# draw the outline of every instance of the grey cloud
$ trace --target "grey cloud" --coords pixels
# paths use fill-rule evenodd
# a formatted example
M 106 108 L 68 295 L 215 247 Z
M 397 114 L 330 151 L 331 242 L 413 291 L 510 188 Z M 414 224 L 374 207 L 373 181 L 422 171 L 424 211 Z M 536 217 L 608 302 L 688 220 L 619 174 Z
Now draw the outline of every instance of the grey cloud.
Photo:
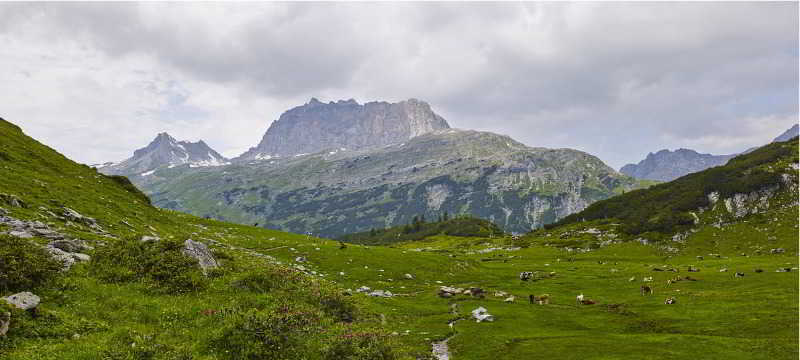
M 700 152 L 729 153 L 768 141 L 798 120 L 798 4 L 788 3 L 446 3 L 154 4 L 121 3 L 105 4 L 1 4 L 0 35 L 25 36 L 44 42 L 76 42 L 98 49 L 117 61 L 138 56 L 151 57 L 165 72 L 226 88 L 231 98 L 243 95 L 270 102 L 269 112 L 243 122 L 260 129 L 280 115 L 281 107 L 315 96 L 332 100 L 343 98 L 400 100 L 411 97 L 426 99 L 455 126 L 503 132 L 533 146 L 572 147 L 592 152 L 615 167 L 638 160 L 643 154 L 663 148 L 697 146 Z M 221 112 L 204 109 L 202 104 L 167 103 L 154 116 L 170 122 L 193 121 L 209 130 Z M 245 148 L 253 143 L 232 143 L 230 136 L 222 145 L 229 148 Z M 197 84 L 184 95 L 190 98 L 201 91 Z M 777 128 L 763 126 L 765 121 Z

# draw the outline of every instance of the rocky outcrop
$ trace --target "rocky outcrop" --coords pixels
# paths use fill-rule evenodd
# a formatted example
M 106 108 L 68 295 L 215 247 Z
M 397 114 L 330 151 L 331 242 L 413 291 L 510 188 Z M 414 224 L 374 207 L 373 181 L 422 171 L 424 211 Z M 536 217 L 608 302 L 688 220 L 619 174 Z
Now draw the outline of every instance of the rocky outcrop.
M 313 98 L 306 104 L 292 109 L 282 114 L 270 127 L 259 144 L 238 158 L 238 160 L 259 160 L 315 153 L 325 150 L 359 150 L 401 143 L 417 136 L 450 127 L 442 117 L 433 112 L 427 103 L 414 99 L 394 103 L 382 102 L 370 102 L 362 105 L 353 100 L 323 103 Z
M 132 157 L 116 164 L 99 167 L 98 171 L 107 175 L 148 176 L 157 169 L 167 167 L 173 167 L 181 165 L 187 165 L 191 167 L 197 167 L 218 166 L 228 164 L 228 160 L 211 148 L 202 140 L 196 142 L 178 141 L 167 133 L 160 133 L 149 145 L 135 151 Z
M 191 239 L 187 239 L 184 244 L 183 254 L 197 260 L 200 267 L 205 275 L 210 270 L 217 268 L 219 265 L 206 245 L 200 242 L 195 241 Z
M 620 169 L 621 173 L 640 179 L 663 181 L 670 181 L 688 174 L 704 170 L 711 167 L 723 165 L 737 155 L 720 155 L 702 154 L 690 149 L 680 149 L 673 151 L 664 149 L 655 153 L 651 153 L 643 160 L 636 164 L 627 164 Z

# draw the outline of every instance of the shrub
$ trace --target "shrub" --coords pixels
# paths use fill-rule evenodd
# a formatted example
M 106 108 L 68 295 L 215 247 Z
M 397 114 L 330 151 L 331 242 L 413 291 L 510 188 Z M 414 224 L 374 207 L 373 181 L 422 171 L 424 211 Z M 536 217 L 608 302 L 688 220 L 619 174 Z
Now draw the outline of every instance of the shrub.
M 356 320 L 358 309 L 349 296 L 345 296 L 341 291 L 334 286 L 326 283 L 322 284 L 317 283 L 311 299 L 316 298 L 318 304 L 320 305 L 323 312 L 337 321 L 350 322 Z
M 323 359 L 328 360 L 389 360 L 396 358 L 391 348 L 380 334 L 366 332 L 354 332 L 339 336 L 323 348 Z
M 303 358 L 302 354 L 311 350 L 308 343 L 312 334 L 318 332 L 317 325 L 320 321 L 320 315 L 311 308 L 285 303 L 278 303 L 273 308 L 266 310 L 251 309 L 243 313 L 236 313 L 226 317 L 221 327 L 209 342 L 208 349 L 215 352 L 219 358 L 226 359 L 275 359 L 273 360 Z
M 242 275 L 232 282 L 232 286 L 236 288 L 256 293 L 266 293 L 275 288 L 280 286 L 280 283 L 284 280 L 274 273 L 267 271 L 258 272 L 252 271 Z
M 173 346 L 162 343 L 156 334 L 144 334 L 134 330 L 128 331 L 120 331 L 112 335 L 110 339 L 100 352 L 100 358 L 108 360 L 190 360 L 193 358 L 189 351 L 185 349 L 178 349 Z
M 50 281 L 59 275 L 62 264 L 53 258 L 40 246 L 35 244 L 28 240 L 0 234 L 0 294 L 34 289 Z
M 100 279 L 107 282 L 125 282 L 140 281 L 159 291 L 173 294 L 184 293 L 204 288 L 205 284 L 205 278 L 199 268 L 195 259 L 186 256 L 182 253 L 183 245 L 181 241 L 166 240 L 142 242 L 135 238 L 118 241 L 97 250 L 93 260 L 92 273 Z

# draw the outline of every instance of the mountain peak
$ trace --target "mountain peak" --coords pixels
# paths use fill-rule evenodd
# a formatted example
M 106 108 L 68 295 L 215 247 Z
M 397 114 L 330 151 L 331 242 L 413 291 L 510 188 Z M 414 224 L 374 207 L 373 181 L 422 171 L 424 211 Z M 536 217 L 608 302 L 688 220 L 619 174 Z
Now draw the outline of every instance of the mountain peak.
M 800 133 L 800 127 L 797 123 L 780 135 L 773 140 L 773 142 L 778 142 L 787 141 L 793 138 L 798 136 Z
M 178 141 L 166 132 L 161 132 L 145 147 L 135 151 L 132 157 L 117 164 L 102 167 L 100 171 L 107 174 L 120 175 L 134 175 L 147 176 L 157 169 L 164 167 L 171 167 L 187 164 L 191 167 L 206 166 L 216 166 L 228 164 L 228 160 L 211 148 L 202 140 L 196 142 L 184 141 Z
M 450 128 L 445 119 L 433 112 L 429 104 L 413 98 L 396 103 L 377 101 L 360 104 L 353 99 L 333 101 L 324 103 L 312 97 L 308 103 L 285 112 L 271 125 L 259 144 L 242 155 L 239 159 L 248 160 L 288 156 L 318 152 L 328 149 L 343 149 L 353 150 L 373 148 L 399 143 L 423 134 Z

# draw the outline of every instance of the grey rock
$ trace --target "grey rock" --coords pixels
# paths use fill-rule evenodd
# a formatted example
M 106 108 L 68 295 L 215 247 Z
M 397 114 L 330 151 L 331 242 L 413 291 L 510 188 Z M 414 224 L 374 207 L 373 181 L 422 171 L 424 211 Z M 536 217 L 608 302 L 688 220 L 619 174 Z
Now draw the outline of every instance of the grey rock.
M 474 319 L 476 319 L 476 322 L 493 322 L 494 320 L 494 316 L 488 313 L 488 310 L 482 307 L 478 307 L 471 312 Z
M 202 140 L 196 142 L 178 141 L 166 133 L 160 133 L 149 145 L 135 151 L 132 157 L 117 164 L 102 167 L 97 170 L 102 173 L 110 175 L 127 175 L 147 178 L 157 169 L 186 165 L 194 167 L 218 166 L 228 164 L 228 160 L 210 147 Z
M 376 290 L 371 292 L 367 295 L 374 297 L 392 297 L 393 295 L 390 291 L 386 290 Z
M 433 111 L 427 103 L 415 99 L 411 99 L 397 103 L 371 102 L 361 105 L 353 100 L 323 103 L 313 98 L 306 104 L 284 112 L 277 121 L 273 122 L 259 144 L 235 160 L 245 161 L 314 153 L 324 150 L 359 150 L 400 143 L 416 136 L 435 131 L 449 128 L 447 122 Z
M 208 247 L 204 244 L 200 242 L 194 241 L 191 239 L 187 239 L 184 244 L 183 254 L 196 259 L 204 274 L 206 274 L 208 270 L 217 268 L 219 265 L 212 255 Z
M 89 255 L 81 253 L 70 253 L 70 256 L 74 259 L 79 262 L 87 262 L 91 260 L 91 258 Z
M 63 215 L 67 219 L 76 222 L 82 223 L 91 226 L 96 225 L 96 220 L 93 218 L 84 216 L 76 211 L 70 208 L 65 207 Z
M 79 240 L 68 240 L 58 240 L 50 242 L 48 246 L 52 247 L 71 253 L 76 253 L 89 250 L 93 248 L 89 246 L 83 241 Z
M 73 253 L 70 253 L 57 248 L 47 246 L 45 249 L 55 260 L 59 261 L 62 265 L 62 271 L 67 271 L 75 264 L 76 260 L 73 256 Z
M 34 294 L 30 292 L 19 292 L 21 293 L 14 294 L 7 297 L 1 298 L 8 303 L 20 309 L 27 310 L 33 309 L 37 307 L 40 302 L 40 298 Z
M 8 232 L 9 235 L 20 238 L 31 238 L 35 235 L 26 230 L 12 230 Z

